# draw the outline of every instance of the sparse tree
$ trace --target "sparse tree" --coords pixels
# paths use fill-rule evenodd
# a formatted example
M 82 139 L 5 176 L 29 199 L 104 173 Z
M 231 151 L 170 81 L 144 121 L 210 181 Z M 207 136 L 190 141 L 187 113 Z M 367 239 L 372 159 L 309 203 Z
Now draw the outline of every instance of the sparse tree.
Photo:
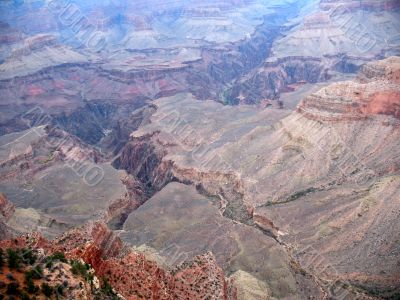
M 13 250 L 14 249 L 7 249 L 7 255 L 8 265 L 10 269 L 18 269 L 20 266 L 21 258 L 18 252 Z
M 43 294 L 47 297 L 51 297 L 51 296 L 53 293 L 53 288 L 46 283 L 42 283 L 41 288 Z

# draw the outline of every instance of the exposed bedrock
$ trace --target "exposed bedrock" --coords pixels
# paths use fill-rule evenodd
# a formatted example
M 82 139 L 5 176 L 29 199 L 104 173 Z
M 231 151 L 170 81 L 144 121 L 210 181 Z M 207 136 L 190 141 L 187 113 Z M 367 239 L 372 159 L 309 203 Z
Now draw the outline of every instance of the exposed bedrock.
M 32 111 L 37 114 L 41 114 L 42 118 L 57 125 L 91 144 L 95 144 L 105 137 L 106 133 L 118 127 L 125 127 L 129 131 L 135 130 L 136 125 L 128 124 L 132 111 L 143 106 L 147 99 L 152 99 L 176 93 L 185 84 L 180 70 L 164 71 L 149 71 L 143 70 L 130 73 L 120 71 L 106 70 L 94 64 L 84 63 L 86 64 L 65 64 L 44 69 L 30 75 L 0 81 L 0 89 L 2 96 L 2 101 L 1 105 L 3 113 L 0 119 L 0 133 L 5 134 L 26 129 L 32 124 L 26 122 L 26 113 Z M 139 118 L 134 118 L 136 122 Z
M 14 230 L 11 228 L 6 224 L 10 219 L 13 215 L 15 212 L 15 207 L 7 198 L 4 194 L 0 193 L 0 240 L 1 240 L 13 237 Z
M 321 59 L 309 57 L 288 57 L 274 60 L 270 62 L 266 62 L 263 66 L 250 73 L 236 84 L 231 90 L 227 91 L 227 101 L 233 104 L 254 104 L 266 99 L 275 99 L 279 98 L 280 93 L 290 91 L 289 85 L 296 83 L 315 83 L 321 81 L 329 80 L 328 69 L 323 63 Z
M 214 199 L 216 205 L 220 207 L 221 211 L 224 215 L 241 222 L 248 223 L 251 218 L 251 210 L 246 207 L 243 203 L 243 188 L 241 180 L 235 172 L 213 171 L 202 171 L 196 168 L 184 168 L 175 163 L 167 158 L 168 153 L 159 139 L 159 131 L 150 135 L 146 135 L 139 137 L 133 137 L 129 143 L 124 147 L 119 157 L 115 160 L 113 165 L 118 169 L 124 169 L 137 178 L 146 188 L 148 197 L 159 191 L 169 183 L 174 181 L 195 186 L 199 192 Z
M 382 1 L 382 0 L 357 1 L 343 1 L 325 0 L 321 0 L 320 5 L 321 9 L 325 10 L 329 10 L 333 7 L 342 6 L 351 9 L 358 9 L 362 8 L 368 10 L 368 9 L 376 11 L 381 11 L 395 9 L 400 7 L 400 3 L 395 0 L 386 0 Z
M 277 109 L 258 111 L 247 106 L 227 107 L 211 101 L 197 102 L 188 94 L 155 100 L 156 109 L 148 124 L 132 134 L 130 140 L 115 163 L 151 186 L 154 196 L 130 215 L 123 227 L 133 232 L 136 225 L 145 229 L 139 237 L 129 233 L 125 236 L 126 240 L 164 244 L 165 240 L 163 220 L 186 220 L 190 226 L 191 219 L 184 218 L 191 206 L 183 199 L 194 199 L 195 195 L 179 196 L 179 189 L 172 193 L 170 180 L 192 185 L 215 206 L 219 209 L 224 220 L 233 220 L 244 226 L 255 223 L 265 238 L 275 238 L 275 243 L 286 245 L 290 257 L 294 259 L 294 269 L 301 270 L 323 283 L 342 282 L 372 296 L 377 291 L 391 297 L 399 286 L 397 262 L 400 253 L 397 246 L 399 224 L 398 217 L 399 154 L 398 79 L 399 57 L 392 57 L 376 63 L 367 64 L 362 70 L 357 80 L 333 84 L 304 99 L 296 112 L 290 113 Z M 147 227 L 144 222 L 157 206 L 165 218 Z M 313 252 L 317 253 L 323 261 L 321 268 L 326 268 L 322 273 L 312 264 Z M 182 204 L 183 211 L 179 212 L 168 206 L 168 198 Z M 187 233 L 176 236 L 175 242 L 193 235 Z M 139 157 L 145 157 L 143 164 Z
M 126 299 L 163 299 L 167 300 L 180 299 L 220 299 L 233 300 L 237 299 L 237 292 L 232 279 L 226 278 L 224 273 L 217 264 L 214 256 L 210 253 L 205 253 L 185 262 L 181 265 L 170 270 L 165 268 L 155 261 L 138 252 L 133 251 L 119 239 L 114 232 L 109 230 L 106 225 L 100 222 L 88 222 L 85 226 L 68 231 L 51 242 L 45 239 L 39 234 L 29 234 L 10 240 L 1 240 L 0 248 L 29 248 L 41 251 L 48 255 L 61 251 L 69 259 L 75 259 L 82 260 L 93 268 L 98 279 L 102 280 L 106 278 L 118 294 Z
M 27 42 L 30 46 L 20 53 L 16 53 L 7 64 L 13 72 L 5 70 L 0 85 L 0 93 L 2 97 L 2 109 L 5 113 L 0 117 L 0 135 L 26 129 L 26 124 L 20 119 L 26 111 L 34 107 L 40 107 L 61 123 L 66 130 L 93 144 L 103 138 L 106 125 L 118 126 L 108 118 L 116 112 L 114 105 L 129 104 L 131 109 L 142 106 L 144 101 L 171 95 L 181 92 L 191 92 L 199 99 L 211 99 L 233 105 L 235 101 L 231 101 L 226 90 L 241 78 L 263 63 L 269 56 L 273 42 L 289 29 L 283 25 L 292 17 L 296 16 L 307 1 L 296 2 L 274 7 L 275 12 L 265 15 L 263 23 L 256 28 L 253 34 L 239 41 L 232 43 L 210 43 L 201 46 L 198 50 L 201 56 L 175 65 L 140 65 L 129 68 L 131 63 L 126 62 L 121 66 L 108 62 L 100 62 L 96 60 L 85 60 L 80 54 L 74 53 L 79 59 L 65 59 L 52 65 L 48 63 L 56 53 L 53 48 L 54 36 L 46 35 L 38 35 Z M 291 78 L 276 81 L 273 74 L 266 84 L 262 79 L 251 81 L 254 99 L 247 102 L 259 101 L 268 96 L 261 93 L 268 93 L 269 98 L 284 90 L 285 85 L 293 82 L 305 80 L 316 81 L 315 75 L 305 76 L 298 73 L 315 73 L 315 66 L 305 63 L 302 71 L 287 70 L 278 76 Z M 45 56 L 38 61 L 47 63 L 38 67 L 31 65 L 21 69 L 30 71 L 16 75 L 16 71 L 11 67 L 20 60 L 26 64 L 37 58 L 38 51 Z M 151 56 L 154 51 L 144 49 L 134 51 L 135 57 L 141 54 L 145 57 Z M 85 129 L 80 129 L 73 124 L 75 120 L 80 122 Z M 120 119 L 127 116 L 118 115 Z M 47 54 L 46 50 L 52 50 Z
M 46 126 L 41 126 L 17 133 L 1 136 L 0 141 L 0 189 L 16 207 L 15 213 L 6 223 L 20 233 L 38 231 L 47 237 L 54 237 L 61 232 L 90 220 L 99 218 L 104 215 L 111 201 L 123 197 L 127 189 L 121 180 L 127 173 L 117 171 L 110 164 L 105 162 L 106 157 L 93 147 L 89 146 L 78 138 L 67 133 L 56 127 Z
M 350 81 L 337 83 L 322 89 L 318 92 L 306 97 L 299 106 L 297 110 L 307 117 L 322 121 L 337 121 L 365 119 L 373 115 L 388 115 L 396 118 L 400 118 L 400 61 L 398 57 L 392 57 L 377 63 L 370 63 L 363 66 L 358 76 L 356 81 Z
M 0 193 L 0 213 L 1 217 L 0 218 L 5 219 L 3 220 L 7 221 L 11 218 L 15 211 L 15 206 L 8 200 L 4 194 Z

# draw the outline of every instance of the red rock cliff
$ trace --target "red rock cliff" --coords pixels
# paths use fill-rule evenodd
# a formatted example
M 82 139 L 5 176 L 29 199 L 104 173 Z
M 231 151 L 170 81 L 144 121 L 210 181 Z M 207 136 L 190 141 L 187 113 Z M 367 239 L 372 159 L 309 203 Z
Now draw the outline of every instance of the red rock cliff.
M 378 62 L 369 63 L 364 66 L 356 80 L 333 84 L 311 95 L 303 100 L 298 107 L 298 111 L 304 114 L 306 117 L 323 121 L 334 121 L 355 120 L 367 118 L 379 114 L 392 116 L 399 119 L 400 117 L 400 57 L 391 57 Z

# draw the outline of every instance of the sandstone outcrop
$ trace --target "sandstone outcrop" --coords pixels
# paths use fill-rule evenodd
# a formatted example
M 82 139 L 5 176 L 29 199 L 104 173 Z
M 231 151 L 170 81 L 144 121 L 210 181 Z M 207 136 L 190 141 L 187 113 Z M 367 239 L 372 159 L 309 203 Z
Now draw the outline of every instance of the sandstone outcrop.
M 334 84 L 304 99 L 298 107 L 298 111 L 310 118 L 323 121 L 359 120 L 369 116 L 382 114 L 400 118 L 400 76 L 399 72 L 400 68 L 400 61 L 399 57 L 392 57 L 377 63 L 370 63 L 365 65 L 362 69 L 358 77 L 358 81 L 354 81 Z
M 0 193 L 0 213 L 2 217 L 3 220 L 8 221 L 14 213 L 15 211 L 15 206 L 8 200 L 4 194 Z
M 126 299 L 188 299 L 204 299 L 208 297 L 212 299 L 236 299 L 236 290 L 231 280 L 225 279 L 223 271 L 216 264 L 215 259 L 211 253 L 204 254 L 169 271 L 160 267 L 154 262 L 149 260 L 142 254 L 134 252 L 124 245 L 120 239 L 102 223 L 97 222 L 88 224 L 83 227 L 66 233 L 52 242 L 47 241 L 40 234 L 32 234 L 20 237 L 10 241 L 6 240 L 0 241 L 0 248 L 24 248 L 43 249 L 49 255 L 56 252 L 63 252 L 68 259 L 81 259 L 86 263 L 90 264 L 99 279 L 106 279 L 116 291 Z

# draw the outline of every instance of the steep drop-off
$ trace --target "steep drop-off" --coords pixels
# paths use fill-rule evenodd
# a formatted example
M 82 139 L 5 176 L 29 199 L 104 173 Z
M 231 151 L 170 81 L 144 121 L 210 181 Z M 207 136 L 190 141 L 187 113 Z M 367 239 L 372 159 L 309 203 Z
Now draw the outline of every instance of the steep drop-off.
M 399 58 L 393 57 L 382 61 L 365 65 L 356 81 L 333 84 L 303 99 L 296 112 L 269 109 L 257 113 L 251 108 L 225 108 L 213 102 L 195 103 L 188 94 L 156 100 L 157 109 L 151 118 L 151 123 L 135 132 L 115 163 L 117 167 L 124 168 L 154 191 L 160 190 L 171 180 L 195 186 L 199 192 L 210 198 L 223 217 L 258 228 L 268 235 L 273 236 L 301 268 L 319 283 L 323 290 L 339 285 L 345 293 L 381 294 L 387 297 L 394 296 L 399 283 L 396 265 L 399 253 L 396 245 L 398 222 L 399 122 L 398 118 L 399 92 L 398 76 Z M 158 235 L 163 232 L 151 227 L 141 242 L 157 247 Z M 314 265 L 310 255 L 317 255 L 322 265 Z M 131 214 L 132 220 L 142 214 L 140 209 Z M 283 291 L 272 287 L 272 294 L 277 295 Z M 182 245 L 191 245 L 183 237 Z M 268 276 L 260 279 L 269 282 Z M 148 205 L 157 198 L 151 198 Z M 126 241 L 134 241 L 128 236 Z

